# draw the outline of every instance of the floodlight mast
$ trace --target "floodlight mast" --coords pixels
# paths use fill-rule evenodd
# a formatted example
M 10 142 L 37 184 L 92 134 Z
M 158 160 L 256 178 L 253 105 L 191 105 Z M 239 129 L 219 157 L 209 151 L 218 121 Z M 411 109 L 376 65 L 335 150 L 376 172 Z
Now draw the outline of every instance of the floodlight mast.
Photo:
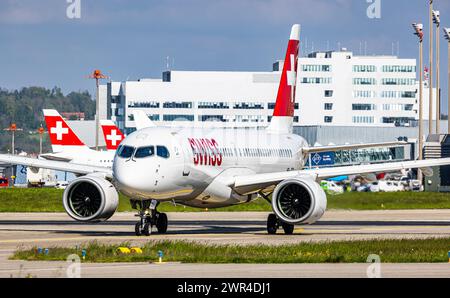
M 450 135 L 450 28 L 444 28 L 444 37 L 448 42 L 448 84 L 449 88 L 448 95 L 448 119 L 448 132 Z
M 423 160 L 423 39 L 424 35 L 423 30 L 423 24 L 419 23 L 413 23 L 412 25 L 415 31 L 414 35 L 416 35 L 419 39 L 419 76 L 420 80 L 419 85 L 419 127 L 418 146 L 419 160 Z M 422 185 L 423 176 L 422 171 L 418 168 L 418 179 Z
M 440 134 L 440 129 L 441 107 L 441 99 L 440 76 L 440 22 L 441 24 L 440 15 L 440 11 L 436 10 L 433 10 L 433 22 L 436 26 L 436 91 L 437 89 L 436 96 L 436 125 L 435 130 L 436 134 Z

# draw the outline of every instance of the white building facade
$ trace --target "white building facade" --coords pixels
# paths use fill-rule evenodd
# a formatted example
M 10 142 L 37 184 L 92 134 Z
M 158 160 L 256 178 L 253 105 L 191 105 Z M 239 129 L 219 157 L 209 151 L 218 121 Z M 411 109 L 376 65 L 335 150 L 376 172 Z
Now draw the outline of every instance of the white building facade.
M 403 59 L 393 56 L 354 56 L 350 51 L 318 52 L 299 59 L 294 126 L 379 126 L 383 127 L 406 126 L 415 126 L 418 119 L 418 88 L 415 59 Z M 106 92 L 110 109 L 109 114 L 119 127 L 127 132 L 134 131 L 133 110 L 138 109 L 144 110 L 150 118 L 159 125 L 180 125 L 184 122 L 200 126 L 251 127 L 265 127 L 270 121 L 278 89 L 282 61 L 275 63 L 272 72 L 167 71 L 163 73 L 163 79 L 143 79 L 138 81 L 110 82 L 102 92 Z M 424 87 L 424 119 L 428 119 L 428 89 Z

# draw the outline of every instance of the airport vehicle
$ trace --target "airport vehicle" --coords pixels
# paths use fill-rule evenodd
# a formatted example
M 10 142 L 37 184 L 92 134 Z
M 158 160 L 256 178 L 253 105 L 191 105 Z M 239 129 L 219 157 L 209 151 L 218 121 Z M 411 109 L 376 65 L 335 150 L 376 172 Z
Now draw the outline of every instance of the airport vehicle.
M 116 151 L 119 146 L 121 142 L 125 137 L 119 128 L 115 125 L 113 121 L 109 120 L 100 120 L 100 124 L 102 129 L 103 134 L 106 145 L 107 150 L 109 150 Z
M 372 183 L 369 186 L 369 191 L 372 192 L 380 192 L 380 189 L 379 182 L 377 181 Z
M 31 169 L 27 171 L 27 183 L 28 187 L 35 187 L 40 188 L 40 187 L 56 185 L 55 176 L 54 177 L 54 172 L 48 169 L 38 168 L 31 168 Z
M 382 192 L 396 192 L 405 191 L 405 187 L 404 186 L 400 181 L 390 180 L 380 180 L 378 183 L 379 191 Z
M 66 189 L 69 184 L 69 182 L 65 181 L 57 181 L 55 188 L 60 189 Z
M 216 208 L 251 202 L 259 196 L 270 202 L 274 212 L 267 217 L 267 232 L 274 235 L 280 227 L 287 234 L 293 234 L 294 224 L 312 224 L 321 218 L 327 207 L 326 195 L 319 182 L 332 177 L 395 171 L 412 168 L 423 168 L 450 164 L 450 158 L 327 168 L 303 169 L 309 154 L 316 152 L 325 152 L 373 147 L 396 146 L 403 143 L 398 142 L 316 147 L 311 148 L 303 137 L 292 133 L 297 71 L 300 26 L 295 24 L 292 28 L 273 115 L 269 126 L 263 130 L 212 128 L 194 128 L 150 127 L 141 129 L 127 136 L 121 143 L 113 160 L 112 169 L 105 164 L 83 164 L 75 163 L 75 157 L 70 163 L 53 160 L 41 160 L 9 155 L 0 155 L 0 161 L 68 171 L 83 175 L 72 181 L 64 191 L 63 202 L 66 212 L 77 221 L 104 221 L 111 217 L 118 207 L 118 191 L 130 198 L 131 205 L 139 211 L 139 220 L 135 226 L 135 234 L 140 235 L 149 235 L 154 225 L 160 233 L 166 232 L 168 224 L 166 215 L 157 211 L 159 202 L 173 202 L 187 206 L 203 208 Z M 75 144 L 79 146 L 79 141 L 72 136 Z M 50 131 L 52 137 L 56 138 L 55 132 Z
M 338 185 L 333 181 L 329 181 L 325 180 L 320 183 L 320 184 L 322 188 L 326 193 L 337 194 L 341 194 L 345 191 L 344 190 L 343 186 Z
M 9 186 L 9 182 L 7 178 L 3 177 L 0 177 L 0 188 L 4 187 L 8 187 Z

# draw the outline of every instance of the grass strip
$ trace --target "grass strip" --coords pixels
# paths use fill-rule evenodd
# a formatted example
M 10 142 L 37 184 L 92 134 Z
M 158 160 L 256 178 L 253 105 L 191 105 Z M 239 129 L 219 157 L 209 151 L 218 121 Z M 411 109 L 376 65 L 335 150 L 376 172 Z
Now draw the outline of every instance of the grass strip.
M 339 195 L 328 195 L 328 209 L 365 210 L 397 210 L 420 209 L 450 209 L 450 193 L 408 192 L 390 193 L 365 193 L 352 192 Z M 7 189 L 0 189 L 0 212 L 64 212 L 62 201 L 63 190 L 46 188 L 40 189 L 35 189 L 9 188 Z M 225 208 L 213 209 L 209 211 L 261 211 L 270 212 L 272 208 L 263 198 L 250 203 Z M 163 212 L 188 212 L 205 211 L 202 209 L 185 207 L 180 205 L 174 206 L 169 203 L 162 203 L 159 210 Z M 121 195 L 118 212 L 133 211 L 127 198 Z
M 401 240 L 386 240 L 352 241 L 288 244 L 279 246 L 261 245 L 242 246 L 238 245 L 215 245 L 184 241 L 150 241 L 141 247 L 143 254 L 123 254 L 116 252 L 119 246 L 129 246 L 126 242 L 119 245 L 109 245 L 92 242 L 76 248 L 52 247 L 48 249 L 48 254 L 40 253 L 37 247 L 27 250 L 18 250 L 10 259 L 36 261 L 65 261 L 70 254 L 82 255 L 82 249 L 86 251 L 86 259 L 82 262 L 94 262 L 98 263 L 113 262 L 153 262 L 158 260 L 158 252 L 162 251 L 164 255 L 163 262 L 199 263 L 265 263 L 365 263 L 369 255 L 379 255 L 382 263 L 441 263 L 448 262 L 448 252 L 450 248 L 450 238 L 432 238 L 418 240 L 405 239 Z

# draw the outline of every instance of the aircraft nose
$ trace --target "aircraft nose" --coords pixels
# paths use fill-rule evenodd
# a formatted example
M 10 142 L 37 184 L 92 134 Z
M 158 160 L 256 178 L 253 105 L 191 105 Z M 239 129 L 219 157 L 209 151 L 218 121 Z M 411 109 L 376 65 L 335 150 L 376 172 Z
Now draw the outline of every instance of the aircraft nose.
M 114 178 L 117 184 L 120 191 L 127 193 L 138 191 L 146 191 L 146 185 L 145 181 L 146 176 L 144 171 L 137 166 L 134 161 L 130 160 L 126 161 L 124 160 L 120 160 L 115 163 L 113 171 Z

